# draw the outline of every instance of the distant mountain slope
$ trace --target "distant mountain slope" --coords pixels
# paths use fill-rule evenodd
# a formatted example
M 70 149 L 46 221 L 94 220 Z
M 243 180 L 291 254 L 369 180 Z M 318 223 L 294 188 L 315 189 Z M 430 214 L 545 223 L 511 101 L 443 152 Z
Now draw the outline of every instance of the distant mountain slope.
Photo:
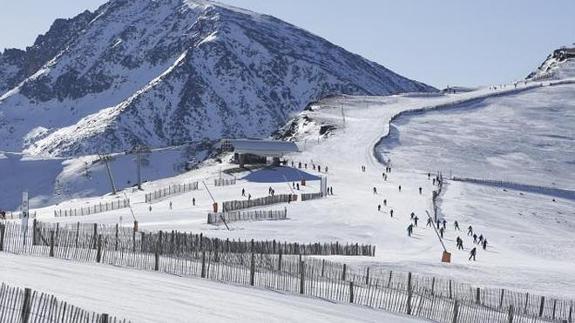
M 207 138 L 247 136 L 252 137 L 266 136 L 283 124 L 291 113 L 301 111 L 309 102 L 331 94 L 379 95 L 416 91 L 436 91 L 432 87 L 404 78 L 377 64 L 351 53 L 301 29 L 272 17 L 205 1 L 179 0 L 112 0 L 93 13 L 86 12 L 70 20 L 58 20 L 45 36 L 39 37 L 33 50 L 23 52 L 5 51 L 0 60 L 0 150 L 24 151 L 36 155 L 67 156 L 129 149 L 136 144 L 159 146 Z M 36 65 L 26 61 L 31 51 L 39 58 Z M 12 56 L 23 58 L 21 63 Z
M 537 80 L 550 79 L 557 80 L 566 78 L 575 77 L 575 48 L 562 48 L 554 51 L 543 63 L 537 70 L 528 75 L 527 79 Z

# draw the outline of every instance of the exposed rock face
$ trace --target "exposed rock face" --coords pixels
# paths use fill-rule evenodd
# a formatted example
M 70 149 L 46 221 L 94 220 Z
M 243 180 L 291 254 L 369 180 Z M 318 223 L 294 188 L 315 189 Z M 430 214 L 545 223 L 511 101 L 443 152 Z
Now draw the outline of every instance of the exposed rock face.
M 57 20 L 47 34 L 39 37 L 34 46 L 24 51 L 8 50 L 0 58 L 0 92 L 5 93 L 0 99 L 0 149 L 59 156 L 126 150 L 137 144 L 157 147 L 185 142 L 224 137 L 261 137 L 269 135 L 288 120 L 290 115 L 304 109 L 309 102 L 333 94 L 380 95 L 418 91 L 436 91 L 432 87 L 402 77 L 377 64 L 351 53 L 301 29 L 272 17 L 205 1 L 179 0 L 112 0 L 93 13 L 86 12 L 70 20 Z
M 534 80 L 542 80 L 551 79 L 556 80 L 575 77 L 575 48 L 563 48 L 555 50 L 552 54 L 551 53 L 538 69 L 527 76 L 527 79 Z

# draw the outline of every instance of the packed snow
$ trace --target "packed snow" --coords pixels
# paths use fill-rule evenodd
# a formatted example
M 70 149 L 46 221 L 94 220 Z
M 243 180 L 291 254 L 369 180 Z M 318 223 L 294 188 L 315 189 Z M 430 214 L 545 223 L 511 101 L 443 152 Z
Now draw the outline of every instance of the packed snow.
M 244 322 L 411 322 L 425 322 L 425 320 L 373 310 L 365 307 L 342 304 L 336 304 L 312 298 L 307 298 L 271 291 L 224 284 L 200 279 L 113 267 L 114 266 L 70 262 L 63 260 L 11 255 L 0 252 L 0 280 L 12 286 L 29 287 L 35 290 L 52 294 L 65 301 L 88 310 L 107 314 L 137 322 L 236 322 L 240 319 Z
M 479 199 L 461 204 L 453 202 L 458 194 L 470 195 L 463 184 L 448 182 L 441 204 L 442 212 L 449 221 L 445 237 L 447 248 L 452 254 L 452 264 L 440 263 L 442 249 L 433 230 L 426 226 L 426 211 L 431 211 L 431 193 L 436 188 L 423 169 L 395 166 L 396 159 L 392 159 L 392 170 L 386 182 L 382 175 L 386 167 L 378 162 L 373 148 L 388 132 L 390 119 L 398 113 L 408 110 L 446 108 L 480 98 L 499 96 L 488 100 L 508 100 L 516 90 L 509 87 L 496 90 L 485 88 L 467 93 L 439 95 L 400 95 L 385 97 L 344 97 L 325 99 L 304 113 L 313 125 L 304 126 L 305 130 L 318 129 L 323 123 L 337 127 L 322 137 L 315 132 L 299 132 L 294 136 L 305 151 L 288 156 L 287 160 L 309 164 L 305 176 L 328 176 L 328 185 L 333 187 L 334 195 L 318 200 L 271 206 L 265 209 L 287 208 L 289 220 L 284 221 L 232 223 L 229 232 L 225 227 L 206 225 L 207 213 L 212 209 L 212 200 L 202 183 L 199 190 L 169 198 L 150 205 L 142 202 L 144 193 L 173 184 L 204 180 L 217 202 L 247 198 L 240 195 L 243 187 L 253 198 L 267 196 L 270 185 L 280 194 L 293 192 L 292 184 L 302 178 L 288 167 L 258 170 L 236 174 L 239 184 L 214 188 L 212 179 L 231 176 L 221 172 L 231 166 L 226 156 L 221 164 L 211 159 L 198 169 L 177 176 L 146 183 L 143 192 L 128 190 L 124 192 L 131 200 L 136 219 L 144 230 L 174 230 L 202 232 L 209 236 L 236 239 L 260 239 L 301 242 L 336 241 L 343 243 L 370 243 L 377 246 L 376 258 L 342 257 L 336 259 L 354 264 L 437 275 L 484 286 L 502 287 L 558 296 L 574 296 L 575 284 L 572 253 L 568 250 L 571 243 L 560 237 L 553 239 L 553 246 L 567 248 L 559 252 L 551 246 L 527 246 L 528 241 L 535 240 L 544 244 L 554 231 L 566 233 L 574 221 L 568 214 L 573 202 L 562 200 L 535 213 L 555 215 L 560 223 L 549 221 L 543 231 L 531 230 L 527 236 L 525 226 L 538 226 L 539 218 L 527 211 L 512 212 L 511 205 L 526 204 L 526 210 L 544 200 L 550 203 L 550 198 L 533 194 L 505 193 L 508 199 L 521 198 L 513 203 L 500 199 L 501 205 L 510 205 L 492 228 L 483 212 L 463 213 L 467 208 L 477 209 L 477 204 L 495 202 Z M 119 223 L 132 226 L 133 217 L 128 209 L 82 217 L 54 218 L 54 210 L 84 206 L 114 199 L 111 195 L 98 198 L 69 200 L 56 205 L 35 210 L 41 221 Z M 473 240 L 464 233 L 453 231 L 453 220 L 458 220 L 463 231 L 471 224 L 490 241 L 487 250 L 479 250 L 476 262 L 468 261 L 468 253 Z M 412 238 L 406 234 L 412 211 L 420 220 Z M 301 192 L 319 192 L 319 181 L 310 180 Z M 454 240 L 458 235 L 464 239 L 465 250 L 457 252 Z M 536 91 L 540 84 L 527 84 L 527 92 Z M 322 174 L 313 169 L 312 164 L 322 165 Z M 377 205 L 382 205 L 382 212 L 377 211 Z M 488 198 L 494 194 L 482 193 Z M 363 164 L 367 171 L 360 171 Z M 392 208 L 395 216 L 389 216 Z M 192 206 L 193 197 L 197 205 Z

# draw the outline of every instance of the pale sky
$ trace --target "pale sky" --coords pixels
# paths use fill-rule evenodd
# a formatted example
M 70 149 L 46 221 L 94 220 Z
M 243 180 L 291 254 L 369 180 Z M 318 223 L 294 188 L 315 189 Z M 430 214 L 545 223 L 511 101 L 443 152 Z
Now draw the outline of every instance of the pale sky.
M 441 88 L 447 85 L 463 85 L 468 86 L 501 83 L 523 78 L 540 64 L 554 48 L 575 43 L 575 0 L 344 0 L 221 0 L 221 2 L 272 15 L 298 26 L 406 76 Z M 12 47 L 21 48 L 31 45 L 38 34 L 45 32 L 56 17 L 71 17 L 85 9 L 95 9 L 106 0 L 0 0 L 0 48 Z

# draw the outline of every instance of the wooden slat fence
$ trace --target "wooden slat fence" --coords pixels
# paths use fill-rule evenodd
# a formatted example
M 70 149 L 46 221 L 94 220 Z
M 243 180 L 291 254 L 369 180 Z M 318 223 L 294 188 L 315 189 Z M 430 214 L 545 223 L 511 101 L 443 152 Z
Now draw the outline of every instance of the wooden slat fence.
M 208 249 L 204 239 L 195 240 L 184 234 L 146 233 L 139 244 L 126 239 L 117 240 L 114 236 L 98 234 L 96 240 L 90 233 L 82 234 L 78 242 L 78 231 L 67 230 L 60 227 L 60 237 L 55 240 L 54 231 L 50 231 L 50 244 L 33 246 L 30 231 L 24 240 L 22 229 L 17 225 L 8 225 L 2 230 L 5 234 L 2 247 L 9 252 L 40 255 L 83 261 L 92 261 L 147 270 L 154 270 L 184 276 L 192 276 L 317 297 L 337 302 L 349 302 L 378 309 L 408 314 L 440 322 L 573 322 L 573 301 L 487 288 L 476 288 L 452 281 L 406 273 L 392 272 L 350 266 L 346 264 L 295 255 L 262 253 L 255 241 L 250 241 L 247 250 L 231 252 L 228 247 Z
M 7 323 L 26 323 L 30 322 L 47 323 L 74 323 L 78 322 L 91 323 L 124 323 L 129 322 L 124 319 L 120 319 L 105 314 L 92 312 L 85 310 L 63 301 L 57 299 L 55 296 L 35 291 L 28 288 L 22 289 L 23 288 L 11 287 L 3 283 L 0 287 L 0 322 Z
M 304 201 L 316 199 L 319 199 L 323 197 L 323 194 L 321 193 L 302 193 L 301 196 L 301 200 Z
M 198 182 L 191 182 L 193 183 L 175 184 L 171 185 L 165 188 L 159 189 L 145 195 L 145 203 L 153 203 L 163 199 L 167 197 L 184 193 L 196 190 L 198 190 L 199 186 Z
M 297 200 L 297 195 L 287 194 L 282 194 L 280 195 L 276 195 L 247 200 L 242 200 L 226 201 L 222 203 L 223 212 L 228 212 L 241 209 L 264 206 L 281 203 L 289 203 Z
M 208 213 L 207 222 L 208 224 L 219 225 L 226 223 L 241 221 L 252 221 L 275 220 L 283 220 L 287 219 L 287 209 L 285 208 L 282 210 L 263 210 L 245 211 L 243 212 L 239 211 L 235 211 L 220 213 Z
M 227 179 L 221 178 L 216 178 L 218 179 L 214 179 L 214 186 L 224 186 L 235 185 L 237 181 L 236 178 Z
M 121 200 L 111 201 L 102 203 L 102 202 L 93 205 L 80 208 L 71 209 L 66 209 L 54 210 L 54 217 L 60 217 L 83 216 L 96 214 L 116 210 L 130 207 L 130 199 L 123 199 Z

